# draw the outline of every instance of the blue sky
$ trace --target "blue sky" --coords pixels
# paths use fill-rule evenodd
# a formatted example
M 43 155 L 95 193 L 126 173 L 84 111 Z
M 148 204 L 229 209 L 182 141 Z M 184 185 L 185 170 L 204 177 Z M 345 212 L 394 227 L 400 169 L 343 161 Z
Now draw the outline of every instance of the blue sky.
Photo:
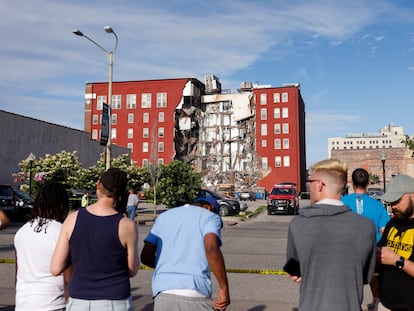
M 114 49 L 114 37 L 104 31 L 104 25 L 110 25 L 119 36 L 119 46 L 115 53 L 113 81 L 192 77 L 204 81 L 204 75 L 211 74 L 218 76 L 224 88 L 236 91 L 241 82 L 248 81 L 275 86 L 299 82 L 306 106 L 307 166 L 327 157 L 327 137 L 344 136 L 348 133 L 372 133 L 391 123 L 402 126 L 406 134 L 414 135 L 414 93 L 414 5 L 413 1 L 385 0 L 292 0 L 203 0 L 79 1 L 42 0 L 40 6 L 37 0 L 0 0 L 0 24 L 2 43 L 0 47 L 0 109 L 83 130 L 84 82 L 108 81 L 108 61 L 104 53 L 85 39 L 71 34 L 76 27 L 108 50 Z

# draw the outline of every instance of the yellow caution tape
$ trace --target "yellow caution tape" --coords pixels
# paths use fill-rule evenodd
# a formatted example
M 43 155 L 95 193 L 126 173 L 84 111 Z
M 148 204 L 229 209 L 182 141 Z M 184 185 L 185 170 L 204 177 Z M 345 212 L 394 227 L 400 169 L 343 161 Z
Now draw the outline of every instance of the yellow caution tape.
M 250 269 L 226 269 L 226 272 L 229 273 L 243 273 L 254 274 L 273 275 L 286 275 L 287 273 L 281 270 L 268 270 Z M 142 270 L 152 270 L 154 269 L 144 265 L 139 268 Z
M 286 271 L 280 270 L 269 270 L 249 269 L 226 269 L 227 274 L 228 273 L 243 273 L 252 274 L 273 275 L 287 275 Z M 0 263 L 13 264 L 17 263 L 15 259 L 0 259 Z M 145 265 L 143 265 L 138 269 L 143 270 L 153 270 L 153 268 L 151 268 Z M 379 275 L 377 274 L 379 273 L 374 273 L 375 276 Z
M 267 270 L 247 269 L 226 269 L 227 274 L 228 273 L 245 273 L 254 274 L 275 275 L 279 275 L 286 274 L 286 272 L 279 270 Z M 0 259 L 0 263 L 13 264 L 17 263 L 15 259 Z M 153 268 L 151 268 L 145 265 L 143 265 L 138 269 L 143 270 L 153 270 Z
M 250 269 L 226 269 L 226 272 L 229 273 L 244 273 L 253 274 L 272 275 L 284 275 L 288 274 L 284 271 L 280 270 L 268 270 Z

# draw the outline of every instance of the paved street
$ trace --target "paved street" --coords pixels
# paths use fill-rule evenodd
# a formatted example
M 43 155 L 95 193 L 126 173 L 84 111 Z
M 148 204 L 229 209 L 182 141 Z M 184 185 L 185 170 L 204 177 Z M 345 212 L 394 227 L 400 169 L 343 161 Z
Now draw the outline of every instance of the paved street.
M 228 273 L 232 302 L 227 311 L 262 311 L 267 310 L 294 311 L 298 303 L 299 286 L 283 275 L 271 275 L 259 274 L 256 270 L 274 271 L 280 270 L 285 260 L 287 229 L 292 216 L 283 215 L 269 216 L 265 212 L 256 217 L 245 221 L 232 217 L 224 219 L 223 238 L 223 245 L 222 249 L 226 260 L 226 268 L 238 273 Z M 131 279 L 133 301 L 136 311 L 152 311 L 151 284 L 152 270 L 140 270 L 137 276 Z M 7 311 L 14 310 L 14 264 L 0 263 L 0 309 Z M 13 226 L 0 233 L 0 259 L 14 259 L 13 238 L 16 231 L 21 224 L 13 224 Z M 151 221 L 146 221 L 147 225 L 139 225 L 140 249 L 143 245 L 142 240 L 151 228 Z M 265 204 L 263 200 L 254 202 L 248 202 L 249 209 L 253 210 L 258 206 Z M 367 287 L 365 293 L 367 303 L 372 298 Z M 147 205 L 145 209 L 141 207 L 139 214 L 149 210 Z M 213 281 L 213 294 L 217 294 L 216 285 Z M 251 273 L 245 270 L 255 270 Z

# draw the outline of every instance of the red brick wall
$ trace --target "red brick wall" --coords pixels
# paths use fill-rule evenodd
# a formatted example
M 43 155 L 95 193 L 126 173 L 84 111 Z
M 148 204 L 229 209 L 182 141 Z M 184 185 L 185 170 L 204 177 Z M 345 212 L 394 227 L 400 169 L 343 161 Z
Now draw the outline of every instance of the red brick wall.
M 335 150 L 331 150 L 331 157 L 336 158 L 347 163 L 348 165 L 348 183 L 352 182 L 351 176 L 354 169 L 361 167 L 367 170 L 371 174 L 378 175 L 381 183 L 376 185 L 382 189 L 383 183 L 383 170 L 381 156 L 382 151 L 384 151 L 386 157 L 385 166 L 386 185 L 392 177 L 392 175 L 399 174 L 406 174 L 414 177 L 414 163 L 413 152 L 407 148 L 390 148 L 388 149 L 383 149 Z

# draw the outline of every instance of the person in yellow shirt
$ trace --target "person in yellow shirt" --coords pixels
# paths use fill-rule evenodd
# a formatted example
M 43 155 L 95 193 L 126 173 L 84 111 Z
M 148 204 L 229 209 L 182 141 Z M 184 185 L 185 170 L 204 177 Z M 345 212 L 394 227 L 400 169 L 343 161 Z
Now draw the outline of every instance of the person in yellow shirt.
M 89 191 L 86 191 L 84 195 L 82 196 L 81 203 L 81 207 L 84 208 L 88 206 L 89 204 Z

